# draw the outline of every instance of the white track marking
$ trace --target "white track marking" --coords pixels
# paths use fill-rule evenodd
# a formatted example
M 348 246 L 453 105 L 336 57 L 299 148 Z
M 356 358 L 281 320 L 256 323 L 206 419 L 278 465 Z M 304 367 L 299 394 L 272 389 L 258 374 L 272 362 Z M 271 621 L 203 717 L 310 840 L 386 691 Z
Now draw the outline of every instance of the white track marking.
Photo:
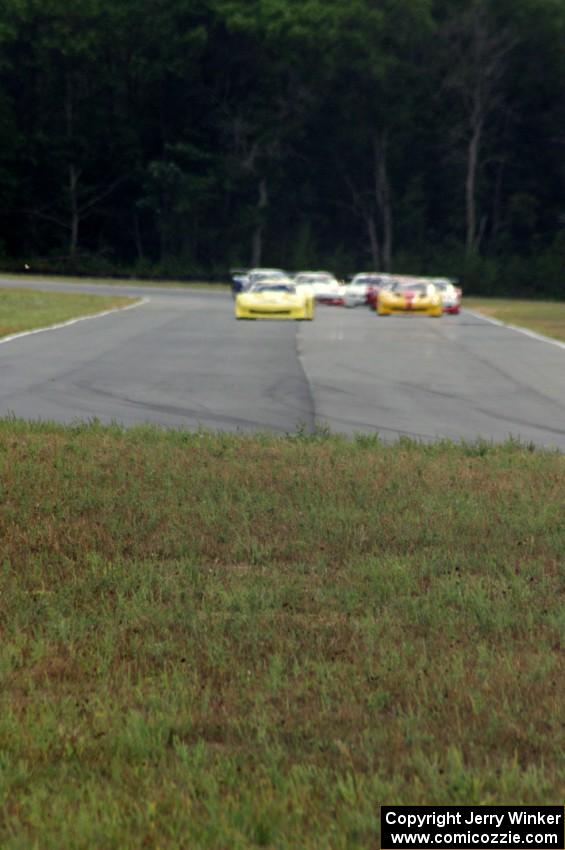
M 103 317 L 119 311 L 129 310 L 144 305 L 150 301 L 148 297 L 144 297 L 133 304 L 127 305 L 123 307 L 117 307 L 90 315 L 82 316 L 49 326 L 33 329 L 29 331 L 25 331 L 0 338 L 0 345 L 6 343 L 28 336 L 67 327 L 80 322 Z
M 562 349 L 565 350 L 565 343 L 522 327 L 509 324 L 474 311 L 464 308 L 464 312 L 472 316 L 483 320 L 497 326 L 506 328 L 520 333 L 536 340 L 549 343 Z

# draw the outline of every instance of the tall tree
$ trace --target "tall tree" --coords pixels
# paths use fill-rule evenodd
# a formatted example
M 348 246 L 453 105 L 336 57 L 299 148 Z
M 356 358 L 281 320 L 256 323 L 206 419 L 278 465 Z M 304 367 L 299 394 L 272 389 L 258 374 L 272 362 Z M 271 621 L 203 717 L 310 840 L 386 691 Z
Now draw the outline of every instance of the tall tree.
M 104 151 L 97 128 L 104 115 L 108 79 L 104 73 L 105 65 L 101 60 L 104 49 L 102 22 L 104 11 L 101 0 L 79 0 L 71 8 L 61 0 L 30 0 L 25 4 L 10 4 L 15 35 L 11 50 L 23 82 L 22 128 L 26 158 L 34 167 L 28 171 L 25 211 L 31 217 L 46 222 L 67 233 L 68 256 L 74 258 L 78 250 L 80 225 L 103 199 L 110 195 L 123 177 L 111 167 L 101 168 Z
M 349 20 L 344 22 L 345 39 L 344 74 L 337 84 L 339 112 L 347 117 L 341 135 L 337 165 L 354 209 L 364 222 L 374 268 L 387 270 L 391 268 L 394 242 L 394 206 L 403 193 L 404 174 L 410 171 L 410 161 L 419 142 L 415 117 L 418 112 L 422 89 L 420 61 L 425 58 L 425 47 L 428 43 L 433 26 L 427 0 L 385 0 L 377 5 L 369 2 L 359 2 L 348 7 Z
M 469 4 L 457 10 L 448 18 L 442 30 L 443 56 L 446 63 L 446 68 L 443 82 L 446 90 L 454 92 L 462 112 L 461 133 L 466 149 L 466 162 L 464 188 L 465 204 L 465 252 L 469 257 L 478 250 L 485 230 L 486 219 L 479 209 L 478 186 L 486 133 L 493 118 L 504 107 L 505 91 L 504 82 L 508 67 L 510 54 L 518 42 L 516 35 L 510 28 L 500 24 L 492 13 L 492 4 L 485 0 L 471 0 Z

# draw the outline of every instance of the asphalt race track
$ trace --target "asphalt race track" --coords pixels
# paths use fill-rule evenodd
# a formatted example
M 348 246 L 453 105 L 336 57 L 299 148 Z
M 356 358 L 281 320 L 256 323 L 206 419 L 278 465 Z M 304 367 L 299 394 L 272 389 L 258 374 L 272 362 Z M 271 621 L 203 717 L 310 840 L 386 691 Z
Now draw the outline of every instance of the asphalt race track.
M 45 289 L 146 296 L 150 301 L 137 308 L 0 343 L 0 415 L 71 423 L 96 418 L 128 425 L 147 423 L 191 429 L 291 432 L 323 426 L 346 434 L 378 432 L 387 441 L 405 435 L 427 441 L 439 438 L 504 440 L 509 436 L 538 445 L 565 449 L 565 348 L 496 325 L 468 313 L 438 319 L 393 317 L 381 318 L 363 308 L 317 307 L 315 322 L 235 321 L 229 292 L 100 285 L 20 284 Z M 0 285 L 15 287 L 14 281 L 0 281 Z

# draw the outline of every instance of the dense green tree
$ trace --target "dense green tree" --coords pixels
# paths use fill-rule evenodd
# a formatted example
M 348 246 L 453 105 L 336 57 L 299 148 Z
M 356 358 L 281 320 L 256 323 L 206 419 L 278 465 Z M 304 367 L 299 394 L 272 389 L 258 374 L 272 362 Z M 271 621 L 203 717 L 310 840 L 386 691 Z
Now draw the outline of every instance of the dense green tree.
M 235 264 L 329 266 L 342 273 L 364 267 L 462 272 L 470 283 L 562 293 L 563 246 L 565 242 L 565 49 L 565 4 L 560 0 L 293 0 L 147 0 L 143 7 L 129 0 L 5 0 L 0 7 L 0 248 L 5 263 L 33 256 L 54 268 L 91 266 L 174 275 L 221 272 Z

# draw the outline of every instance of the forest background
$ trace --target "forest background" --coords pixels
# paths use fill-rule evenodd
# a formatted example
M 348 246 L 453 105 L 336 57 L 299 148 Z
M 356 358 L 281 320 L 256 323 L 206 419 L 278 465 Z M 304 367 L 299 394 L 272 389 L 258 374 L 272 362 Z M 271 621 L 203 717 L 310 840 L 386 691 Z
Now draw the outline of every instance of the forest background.
M 565 298 L 565 0 L 142 0 L 3 0 L 0 9 L 0 268 L 41 271 L 184 278 L 225 278 L 230 267 L 266 264 L 290 268 L 328 268 L 341 275 L 369 269 L 457 275 L 470 292 Z

